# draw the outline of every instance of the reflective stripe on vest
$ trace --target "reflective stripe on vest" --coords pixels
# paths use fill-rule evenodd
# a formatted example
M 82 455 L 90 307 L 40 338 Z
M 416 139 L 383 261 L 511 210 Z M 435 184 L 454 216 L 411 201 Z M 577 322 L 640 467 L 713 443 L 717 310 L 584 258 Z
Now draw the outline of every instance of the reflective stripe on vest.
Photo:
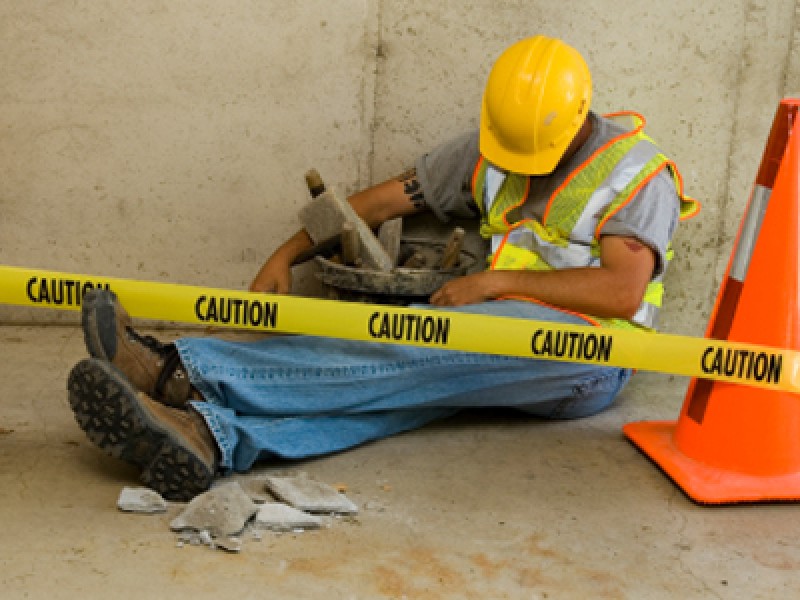
M 570 174 L 549 200 L 542 223 L 535 219 L 525 219 L 511 224 L 508 219 L 510 213 L 526 201 L 530 177 L 500 171 L 481 158 L 476 166 L 473 182 L 473 195 L 483 214 L 481 233 L 492 240 L 491 268 L 545 270 L 599 265 L 599 232 L 605 222 L 631 200 L 642 186 L 664 168 L 670 168 L 681 202 L 682 219 L 695 215 L 699 206 L 693 199 L 683 197 L 680 176 L 674 166 L 642 131 L 644 119 L 633 113 L 637 127 L 612 139 L 599 149 L 582 165 Z M 653 327 L 663 295 L 663 284 L 659 277 L 649 283 L 642 304 L 631 322 L 618 319 L 589 319 L 609 325 Z

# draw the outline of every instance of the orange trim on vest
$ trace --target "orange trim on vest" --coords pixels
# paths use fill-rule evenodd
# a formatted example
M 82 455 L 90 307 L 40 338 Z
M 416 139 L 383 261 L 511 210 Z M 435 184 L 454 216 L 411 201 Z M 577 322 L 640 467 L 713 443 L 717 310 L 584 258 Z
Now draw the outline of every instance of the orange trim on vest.
M 551 304 L 545 302 L 529 296 L 515 295 L 506 295 L 496 298 L 496 300 L 510 300 L 525 301 L 552 309 L 567 314 L 577 317 L 585 321 L 591 325 L 598 327 L 602 325 L 597 321 L 593 319 L 588 315 L 570 310 Z
M 523 193 L 520 201 L 503 212 L 502 217 L 503 222 L 508 228 L 513 226 L 507 221 L 507 214 L 512 210 L 524 204 L 527 200 L 531 184 L 531 176 L 527 176 L 525 189 Z M 476 164 L 473 174 L 471 184 L 473 198 L 477 198 L 476 189 L 478 175 L 484 160 L 485 160 L 481 154 Z M 488 217 L 489 210 L 486 207 L 486 199 L 484 195 L 483 202 L 485 211 Z M 517 223 L 517 225 L 523 223 L 531 221 L 533 219 L 524 219 Z
M 532 176 L 526 176 L 526 182 L 525 189 L 523 193 L 519 202 L 505 210 L 502 215 L 502 219 L 504 223 L 507 227 L 514 227 L 508 222 L 507 217 L 508 213 L 517 208 L 523 205 L 527 200 L 530 189 Z M 525 219 L 519 223 L 529 221 L 532 219 Z
M 665 162 L 646 177 L 632 190 L 628 197 L 613 210 L 608 212 L 598 224 L 595 230 L 595 239 L 599 239 L 601 230 L 610 218 L 615 215 L 632 201 L 641 189 L 666 167 L 668 163 Z
M 678 180 L 679 194 L 681 199 L 685 198 L 684 191 L 684 185 L 682 176 L 676 165 L 673 161 L 668 160 L 667 163 L 672 168 L 672 172 Z M 689 198 L 694 202 L 695 210 L 690 213 L 680 216 L 680 220 L 686 220 L 694 217 L 701 211 L 701 204 L 696 198 Z
M 476 190 L 476 186 L 479 172 L 482 164 L 485 159 L 482 155 L 480 155 L 475 167 L 473 173 L 471 181 L 471 189 L 473 198 L 477 198 Z
M 640 120 L 640 124 L 633 130 L 636 134 L 637 133 L 643 130 L 646 124 L 646 120 L 643 115 L 635 111 L 628 110 L 624 110 L 604 114 L 603 117 L 608 119 L 623 116 L 629 116 L 634 117 Z
M 622 140 L 637 134 L 643 129 L 645 121 L 641 115 L 632 111 L 620 111 L 622 112 L 610 113 L 602 116 L 608 118 L 618 116 L 634 116 L 641 119 L 641 124 L 637 127 L 629 132 L 625 132 L 609 140 L 595 151 L 578 167 L 573 170 L 553 193 L 547 203 L 542 220 L 542 224 L 546 225 L 550 209 L 555 199 L 572 179 L 579 173 L 602 152 L 615 143 Z
M 502 250 L 507 242 L 512 229 L 509 229 L 504 235 L 502 240 L 494 252 L 492 256 L 492 262 L 489 268 L 490 270 L 494 270 L 498 259 L 500 255 Z M 528 220 L 521 222 L 521 224 L 527 221 Z

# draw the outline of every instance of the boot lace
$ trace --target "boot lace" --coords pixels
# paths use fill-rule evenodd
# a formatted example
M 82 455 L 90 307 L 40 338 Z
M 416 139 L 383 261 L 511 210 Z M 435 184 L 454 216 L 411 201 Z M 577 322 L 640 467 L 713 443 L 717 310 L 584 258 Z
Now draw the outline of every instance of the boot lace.
M 173 344 L 164 344 L 152 336 L 146 335 L 142 335 L 135 331 L 131 326 L 126 327 L 126 332 L 130 338 L 155 353 L 162 358 L 166 357 L 166 356 L 169 351 L 169 347 Z
M 129 326 L 126 331 L 130 338 L 153 352 L 161 359 L 163 364 L 155 383 L 154 390 L 154 398 L 161 401 L 165 400 L 165 395 L 164 390 L 167 383 L 178 370 L 182 371 L 183 366 L 177 348 L 174 343 L 164 344 L 154 337 L 149 335 L 141 335 Z

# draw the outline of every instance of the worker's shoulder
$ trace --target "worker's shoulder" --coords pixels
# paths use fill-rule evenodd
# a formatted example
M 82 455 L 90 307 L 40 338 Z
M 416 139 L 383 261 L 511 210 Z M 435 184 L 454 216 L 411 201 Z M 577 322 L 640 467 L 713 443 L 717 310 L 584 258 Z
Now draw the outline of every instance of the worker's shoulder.
M 479 130 L 475 128 L 453 134 L 445 137 L 445 141 L 441 142 L 433 152 L 469 155 L 471 157 L 479 154 Z
M 448 138 L 420 157 L 419 163 L 435 169 L 448 169 L 463 164 L 474 166 L 480 155 L 478 129 L 458 133 Z
M 593 133 L 598 142 L 605 142 L 631 131 L 632 127 L 632 123 L 604 115 L 600 115 L 590 111 L 591 118 L 593 119 Z

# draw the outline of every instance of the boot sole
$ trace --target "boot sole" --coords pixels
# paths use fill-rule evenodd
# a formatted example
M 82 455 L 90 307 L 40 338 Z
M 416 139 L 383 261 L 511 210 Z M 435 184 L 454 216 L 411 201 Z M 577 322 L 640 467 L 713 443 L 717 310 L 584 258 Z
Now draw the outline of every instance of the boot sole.
M 210 488 L 214 475 L 213 469 L 190 449 L 188 445 L 176 432 L 164 427 L 139 399 L 138 394 L 118 369 L 109 363 L 94 359 L 85 359 L 74 367 L 68 379 L 68 399 L 78 424 L 93 443 L 114 458 L 134 464 L 141 469 L 141 479 L 144 484 L 160 493 L 166 500 L 187 501 Z
M 82 326 L 85 344 L 90 356 L 112 362 L 116 349 L 116 318 L 113 297 L 107 294 L 89 292 L 84 298 L 81 306 Z M 111 339 L 103 340 L 97 320 L 105 316 L 114 326 Z M 111 344 L 110 355 L 106 350 L 106 344 Z M 99 313 L 108 313 L 103 315 Z

